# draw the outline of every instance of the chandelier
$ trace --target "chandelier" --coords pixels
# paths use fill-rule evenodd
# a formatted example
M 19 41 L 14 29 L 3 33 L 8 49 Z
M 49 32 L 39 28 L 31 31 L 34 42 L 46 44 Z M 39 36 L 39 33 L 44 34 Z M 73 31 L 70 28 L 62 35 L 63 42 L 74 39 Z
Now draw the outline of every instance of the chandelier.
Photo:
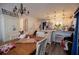
M 22 2 L 20 5 L 20 9 L 19 7 L 18 9 L 16 5 L 13 9 L 13 12 L 19 15 L 24 15 L 22 14 L 28 15 L 29 14 L 29 10 L 26 10 L 25 6 L 24 8 Z

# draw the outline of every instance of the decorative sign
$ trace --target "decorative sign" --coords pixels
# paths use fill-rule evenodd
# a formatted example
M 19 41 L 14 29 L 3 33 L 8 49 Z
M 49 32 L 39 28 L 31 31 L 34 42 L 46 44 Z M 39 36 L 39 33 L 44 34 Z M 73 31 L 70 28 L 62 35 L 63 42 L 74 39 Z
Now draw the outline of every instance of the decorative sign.
M 18 14 L 7 10 L 2 8 L 2 14 L 5 14 L 10 16 L 17 17 L 18 15 Z

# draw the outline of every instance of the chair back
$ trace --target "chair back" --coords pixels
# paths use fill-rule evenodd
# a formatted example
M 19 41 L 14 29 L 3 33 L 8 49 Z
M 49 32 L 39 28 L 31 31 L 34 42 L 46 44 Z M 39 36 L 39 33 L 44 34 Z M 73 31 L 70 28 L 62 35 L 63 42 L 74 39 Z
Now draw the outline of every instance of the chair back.
M 52 32 L 49 32 L 48 35 L 47 43 L 51 44 L 52 42 Z
M 38 42 L 37 41 L 36 48 L 36 55 L 45 55 L 45 53 L 47 42 L 47 38 L 45 37 L 44 39 Z
M 62 35 L 56 34 L 55 38 L 55 42 L 60 43 L 61 43 L 61 42 L 64 38 Z

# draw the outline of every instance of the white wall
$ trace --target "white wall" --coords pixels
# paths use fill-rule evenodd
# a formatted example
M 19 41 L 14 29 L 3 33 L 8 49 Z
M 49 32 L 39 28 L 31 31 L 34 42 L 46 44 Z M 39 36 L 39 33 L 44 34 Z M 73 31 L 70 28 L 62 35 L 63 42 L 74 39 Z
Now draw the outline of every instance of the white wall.
M 34 31 L 39 29 L 39 20 L 33 17 L 29 16 L 27 17 L 28 19 L 28 33 L 32 34 Z
M 27 32 L 31 34 L 36 30 L 39 30 L 39 24 L 40 24 L 40 21 L 34 17 L 31 16 L 23 16 L 18 19 L 20 20 L 20 30 L 24 30 L 25 32 Z M 24 29 L 26 28 L 26 31 Z M 25 20 L 27 21 L 25 22 Z M 25 24 L 26 23 L 26 24 Z
M 1 22 L 0 25 L 0 42 L 2 38 L 1 33 L 2 35 L 1 30 Z M 0 17 L 0 23 L 1 21 L 1 15 Z

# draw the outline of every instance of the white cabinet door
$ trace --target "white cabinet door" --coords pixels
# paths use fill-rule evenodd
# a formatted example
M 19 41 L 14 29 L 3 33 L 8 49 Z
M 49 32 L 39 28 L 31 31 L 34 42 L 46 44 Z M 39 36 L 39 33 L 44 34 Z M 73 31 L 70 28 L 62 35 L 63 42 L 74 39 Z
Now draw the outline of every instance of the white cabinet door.
M 18 36 L 19 28 L 19 21 L 18 17 L 14 17 L 6 15 L 3 15 L 4 25 L 4 37 L 3 41 L 6 41 L 11 40 L 17 37 Z

